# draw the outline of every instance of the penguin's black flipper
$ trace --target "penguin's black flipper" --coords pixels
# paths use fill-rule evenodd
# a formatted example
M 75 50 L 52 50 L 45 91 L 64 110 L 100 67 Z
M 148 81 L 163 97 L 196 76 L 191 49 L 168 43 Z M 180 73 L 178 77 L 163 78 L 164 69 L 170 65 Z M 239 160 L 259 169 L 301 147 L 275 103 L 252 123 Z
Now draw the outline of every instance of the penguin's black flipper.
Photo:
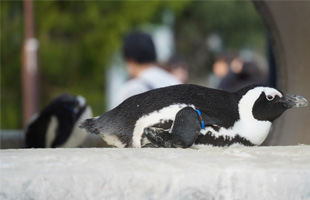
M 200 132 L 201 128 L 200 122 L 196 111 L 191 107 L 185 107 L 177 113 L 171 133 L 164 129 L 160 128 L 148 127 L 143 130 L 147 138 L 155 145 L 159 147 L 174 148 L 178 147 L 185 148 L 190 147 L 194 143 L 198 136 Z

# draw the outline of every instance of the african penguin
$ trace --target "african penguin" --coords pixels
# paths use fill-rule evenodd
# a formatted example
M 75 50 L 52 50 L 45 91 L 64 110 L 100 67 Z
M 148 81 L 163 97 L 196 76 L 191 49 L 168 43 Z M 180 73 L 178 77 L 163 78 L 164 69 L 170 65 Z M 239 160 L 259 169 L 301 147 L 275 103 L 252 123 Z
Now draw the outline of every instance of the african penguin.
M 78 125 L 84 120 L 88 118 L 92 117 L 92 113 L 91 109 L 87 104 L 85 100 L 81 95 L 76 97 L 69 94 L 62 94 L 54 99 L 51 103 L 40 112 L 34 115 L 29 121 L 25 129 L 25 144 L 27 148 L 53 148 L 60 147 L 64 148 L 77 147 L 83 143 L 87 136 L 86 132 L 78 128 Z
M 218 146 L 243 145 L 247 146 L 260 145 L 266 137 L 270 129 L 272 122 L 282 114 L 286 110 L 293 107 L 307 106 L 307 100 L 300 96 L 295 96 L 285 95 L 281 92 L 273 88 L 256 85 L 248 86 L 236 92 L 232 93 L 200 86 L 187 84 L 179 85 L 156 89 L 130 97 L 114 109 L 107 112 L 97 117 L 84 121 L 80 127 L 90 133 L 100 134 L 104 141 L 110 145 L 116 147 L 178 147 L 185 148 L 189 147 L 198 148 L 205 145 Z

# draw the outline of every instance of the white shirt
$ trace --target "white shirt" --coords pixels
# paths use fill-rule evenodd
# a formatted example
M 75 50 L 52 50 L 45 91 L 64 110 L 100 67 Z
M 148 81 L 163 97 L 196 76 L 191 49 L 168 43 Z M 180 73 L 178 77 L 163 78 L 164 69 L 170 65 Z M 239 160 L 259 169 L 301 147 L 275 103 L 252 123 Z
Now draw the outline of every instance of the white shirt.
M 137 78 L 132 79 L 128 81 L 120 88 L 118 96 L 117 101 L 118 104 L 122 102 L 126 99 L 134 95 L 145 92 L 149 90 L 178 84 L 179 84 L 183 83 L 180 81 L 174 76 L 170 73 L 156 66 L 149 68 L 140 73 Z

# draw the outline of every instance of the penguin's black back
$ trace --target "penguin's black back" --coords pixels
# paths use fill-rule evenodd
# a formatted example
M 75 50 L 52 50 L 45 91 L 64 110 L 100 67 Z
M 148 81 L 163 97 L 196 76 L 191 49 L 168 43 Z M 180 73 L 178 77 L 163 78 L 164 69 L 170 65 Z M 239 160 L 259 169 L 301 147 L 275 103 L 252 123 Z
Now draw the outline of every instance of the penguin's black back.
M 130 97 L 115 108 L 110 111 L 103 114 L 98 118 L 90 119 L 84 122 L 81 127 L 86 129 L 89 132 L 99 134 L 101 129 L 105 132 L 117 135 L 121 141 L 129 145 L 137 120 L 143 116 L 171 105 L 182 104 L 192 105 L 213 119 L 219 119 L 217 125 L 222 127 L 229 128 L 239 119 L 238 107 L 238 103 L 241 97 L 250 89 L 255 86 L 248 87 L 234 93 L 188 84 L 182 84 L 153 90 Z

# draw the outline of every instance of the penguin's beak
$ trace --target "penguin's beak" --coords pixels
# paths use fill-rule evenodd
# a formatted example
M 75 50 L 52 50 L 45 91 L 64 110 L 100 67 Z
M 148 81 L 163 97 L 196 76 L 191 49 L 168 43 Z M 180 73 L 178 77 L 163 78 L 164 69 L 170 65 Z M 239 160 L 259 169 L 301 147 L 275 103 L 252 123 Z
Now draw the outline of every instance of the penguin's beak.
M 308 102 L 307 101 L 304 97 L 296 95 L 290 95 L 286 94 L 284 95 L 283 95 L 279 101 L 279 102 L 283 103 L 284 106 L 288 108 L 297 107 L 301 107 L 308 106 Z

